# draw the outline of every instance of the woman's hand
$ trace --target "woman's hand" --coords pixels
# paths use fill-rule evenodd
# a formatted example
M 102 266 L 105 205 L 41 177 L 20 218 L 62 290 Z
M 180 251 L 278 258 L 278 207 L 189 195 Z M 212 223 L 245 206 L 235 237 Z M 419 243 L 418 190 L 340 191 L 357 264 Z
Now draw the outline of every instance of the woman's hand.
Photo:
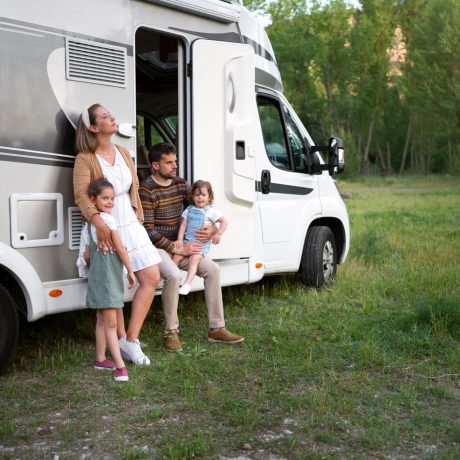
M 91 223 L 96 227 L 97 245 L 97 251 L 102 250 L 104 256 L 108 251 L 113 254 L 114 249 L 110 231 L 108 227 L 100 216 L 99 214 L 95 214 L 91 219 Z

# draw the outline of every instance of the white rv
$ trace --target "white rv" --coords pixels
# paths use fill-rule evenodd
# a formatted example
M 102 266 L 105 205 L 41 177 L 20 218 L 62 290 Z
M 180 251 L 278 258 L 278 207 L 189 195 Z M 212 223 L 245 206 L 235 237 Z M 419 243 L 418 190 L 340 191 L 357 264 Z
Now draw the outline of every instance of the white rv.
M 334 278 L 337 264 L 345 260 L 349 245 L 349 225 L 346 209 L 331 176 L 343 169 L 343 148 L 340 139 L 331 138 L 327 145 L 317 147 L 283 95 L 281 78 L 270 43 L 262 27 L 244 7 L 226 0 L 0 0 L 0 369 L 5 369 L 14 351 L 18 333 L 18 314 L 23 313 L 30 322 L 49 314 L 84 308 L 87 281 L 78 278 L 76 263 L 82 218 L 73 201 L 72 172 L 75 155 L 74 143 L 76 119 L 83 108 L 97 102 L 107 107 L 121 124 L 115 141 L 131 150 L 141 179 L 150 173 L 145 151 L 153 144 L 163 140 L 177 145 L 180 175 L 190 181 L 203 178 L 213 183 L 216 205 L 231 222 L 220 245 L 213 248 L 210 254 L 220 265 L 223 286 L 256 282 L 266 275 L 299 272 L 304 285 L 318 287 Z M 193 289 L 203 288 L 198 278 Z

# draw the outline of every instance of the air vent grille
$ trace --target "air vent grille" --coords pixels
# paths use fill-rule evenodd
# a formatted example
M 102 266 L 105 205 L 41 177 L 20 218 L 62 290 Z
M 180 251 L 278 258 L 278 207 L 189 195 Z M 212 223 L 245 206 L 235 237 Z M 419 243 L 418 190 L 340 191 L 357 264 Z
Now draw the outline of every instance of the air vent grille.
M 111 86 L 126 87 L 127 52 L 126 48 L 70 38 L 66 38 L 66 79 L 71 80 L 82 81 Z
M 82 215 L 78 207 L 69 207 L 68 210 L 69 234 L 69 249 L 73 250 L 75 249 L 79 249 L 80 241 L 81 230 L 83 225 Z

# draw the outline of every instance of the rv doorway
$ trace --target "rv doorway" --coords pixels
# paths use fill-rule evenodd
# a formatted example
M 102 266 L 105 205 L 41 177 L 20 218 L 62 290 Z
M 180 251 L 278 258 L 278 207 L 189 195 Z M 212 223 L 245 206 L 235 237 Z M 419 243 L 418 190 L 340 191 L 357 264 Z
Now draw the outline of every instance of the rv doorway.
M 179 135 L 182 131 L 183 116 L 180 110 L 182 97 L 178 94 L 182 79 L 183 59 L 183 45 L 177 38 L 145 28 L 141 28 L 137 30 L 135 38 L 136 86 L 137 165 L 140 181 L 150 174 L 150 166 L 148 160 L 148 151 L 151 146 L 159 142 L 169 142 L 177 147 L 179 159 L 184 149 L 178 142 L 183 136 Z M 179 166 L 179 172 L 183 170 Z

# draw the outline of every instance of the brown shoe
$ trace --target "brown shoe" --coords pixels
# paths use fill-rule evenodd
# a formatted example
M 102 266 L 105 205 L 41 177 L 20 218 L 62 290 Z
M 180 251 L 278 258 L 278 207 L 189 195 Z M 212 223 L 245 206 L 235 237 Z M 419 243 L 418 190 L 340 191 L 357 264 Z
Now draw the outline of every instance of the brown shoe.
M 182 346 L 177 332 L 171 332 L 169 333 L 164 335 L 164 346 L 167 350 L 174 351 L 182 351 Z
M 238 343 L 244 341 L 244 337 L 233 334 L 228 331 L 223 327 L 222 328 L 210 329 L 208 333 L 208 341 L 211 342 L 227 343 L 228 344 Z

